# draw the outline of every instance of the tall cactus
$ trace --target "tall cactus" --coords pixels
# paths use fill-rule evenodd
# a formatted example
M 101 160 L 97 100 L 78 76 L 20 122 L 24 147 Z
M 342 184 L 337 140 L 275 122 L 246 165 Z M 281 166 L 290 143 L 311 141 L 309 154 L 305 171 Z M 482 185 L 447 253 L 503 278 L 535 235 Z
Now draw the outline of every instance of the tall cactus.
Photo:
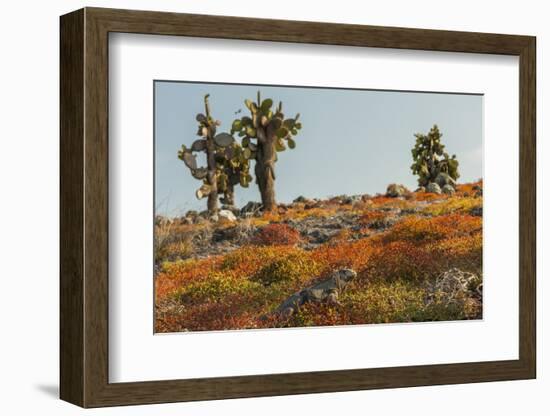
M 418 182 L 419 186 L 426 186 L 431 182 L 435 181 L 439 173 L 447 173 L 454 181 L 459 177 L 458 168 L 459 164 L 455 154 L 451 157 L 444 151 L 445 147 L 441 142 L 442 135 L 437 125 L 434 125 L 427 135 L 418 133 L 414 135 L 416 139 L 415 147 L 411 151 L 414 163 L 411 166 L 412 173 L 419 176 Z
M 282 110 L 282 102 L 273 110 L 273 100 L 268 98 L 262 101 L 258 90 L 256 102 L 246 99 L 245 104 L 250 112 L 250 116 L 244 116 L 233 121 L 231 133 L 237 133 L 242 139 L 242 147 L 247 158 L 256 160 L 255 173 L 261 196 L 264 211 L 271 211 L 276 208 L 275 189 L 274 190 L 275 173 L 274 166 L 277 160 L 277 152 L 283 151 L 287 148 L 294 149 L 296 145 L 294 137 L 302 127 L 299 121 L 299 113 L 293 118 L 285 119 Z
M 222 123 L 211 116 L 208 93 L 204 98 L 205 114 L 200 113 L 195 117 L 199 124 L 197 135 L 202 139 L 195 140 L 189 149 L 183 144 L 178 154 L 178 158 L 183 161 L 190 170 L 193 177 L 204 182 L 196 192 L 197 199 L 208 198 L 207 205 L 208 211 L 213 215 L 218 209 L 218 196 L 220 192 L 224 194 L 224 200 L 233 203 L 234 184 L 240 183 L 247 186 L 251 178 L 248 172 L 249 161 L 244 157 L 242 150 L 231 134 L 225 133 L 216 134 L 216 129 Z M 207 163 L 206 167 L 198 167 L 194 152 L 205 152 Z M 234 179 L 237 174 L 238 180 Z

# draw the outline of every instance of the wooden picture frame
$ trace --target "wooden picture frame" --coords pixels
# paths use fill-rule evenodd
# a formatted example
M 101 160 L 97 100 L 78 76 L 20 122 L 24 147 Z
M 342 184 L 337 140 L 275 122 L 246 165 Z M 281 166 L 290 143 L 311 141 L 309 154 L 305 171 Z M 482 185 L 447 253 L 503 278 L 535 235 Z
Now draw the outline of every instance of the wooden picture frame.
M 536 378 L 535 256 L 536 250 L 536 155 L 535 147 L 536 111 L 535 67 L 536 39 L 528 36 L 475 33 L 261 19 L 91 8 L 86 8 L 62 16 L 60 20 L 61 39 L 60 50 L 61 81 L 60 102 L 61 165 L 60 328 L 60 395 L 62 399 L 83 407 L 92 407 L 298 394 Z M 519 359 L 515 360 L 298 373 L 123 383 L 109 383 L 108 371 L 108 43 L 109 32 L 114 32 L 354 46 L 510 55 L 518 56 L 520 69 L 519 144 L 520 175 L 519 188 L 519 342 Z

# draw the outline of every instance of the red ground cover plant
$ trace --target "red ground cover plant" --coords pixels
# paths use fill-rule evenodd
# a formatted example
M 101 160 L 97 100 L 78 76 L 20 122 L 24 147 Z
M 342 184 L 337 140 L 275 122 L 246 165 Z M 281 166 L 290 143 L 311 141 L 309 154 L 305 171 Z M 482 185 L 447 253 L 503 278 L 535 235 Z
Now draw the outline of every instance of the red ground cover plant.
M 359 223 L 363 225 L 368 226 L 380 221 L 384 220 L 386 217 L 386 213 L 378 211 L 368 211 L 364 213 L 363 213 L 359 219 Z
M 265 246 L 276 245 L 295 245 L 301 241 L 301 237 L 299 232 L 286 224 L 277 223 L 273 223 L 262 227 L 252 239 L 252 244 Z
M 249 220 L 256 229 L 248 243 L 242 243 L 220 254 L 174 261 L 170 258 L 160 264 L 155 279 L 156 310 L 155 331 L 165 332 L 336 325 L 468 319 L 480 316 L 481 308 L 476 305 L 474 314 L 465 307 L 426 303 L 426 290 L 441 273 L 455 267 L 482 277 L 482 217 L 471 214 L 472 208 L 482 207 L 481 182 L 459 186 L 454 196 L 415 193 L 409 201 L 380 196 L 365 198 L 360 204 L 328 205 L 322 202 L 314 209 L 296 208 L 288 209 L 282 214 L 271 214 Z M 287 297 L 329 276 L 333 271 L 343 267 L 355 269 L 357 277 L 339 298 L 339 304 L 306 304 L 292 317 L 284 319 L 272 313 Z M 300 221 L 309 217 L 326 218 L 342 214 L 354 216 L 354 221 L 335 231 L 327 242 L 314 246 L 294 228 L 279 221 Z M 179 230 L 174 226 L 174 232 L 191 232 L 192 225 Z M 382 227 L 369 227 L 375 222 L 384 222 Z M 390 215 L 392 221 L 385 221 Z
M 481 217 L 475 217 L 470 215 L 456 214 L 450 214 L 434 217 L 409 216 L 397 223 L 383 238 L 384 242 L 401 241 L 407 241 L 421 244 L 445 239 L 453 237 L 459 237 L 481 231 L 482 226 Z

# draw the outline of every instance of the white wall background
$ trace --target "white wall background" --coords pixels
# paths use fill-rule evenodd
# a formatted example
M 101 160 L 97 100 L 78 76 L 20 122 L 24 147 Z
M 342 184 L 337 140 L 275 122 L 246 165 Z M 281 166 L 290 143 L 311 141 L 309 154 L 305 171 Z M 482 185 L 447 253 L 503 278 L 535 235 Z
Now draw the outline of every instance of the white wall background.
M 120 415 L 158 415 L 169 414 L 210 415 L 214 414 L 265 415 L 312 413 L 320 415 L 353 414 L 463 415 L 467 414 L 544 415 L 549 412 L 550 364 L 544 352 L 550 333 L 548 327 L 543 331 L 547 310 L 542 301 L 550 298 L 550 286 L 544 283 L 543 247 L 550 237 L 550 227 L 540 214 L 549 208 L 548 189 L 543 194 L 543 184 L 547 182 L 550 170 L 541 166 L 550 160 L 550 147 L 545 141 L 544 130 L 545 104 L 550 98 L 545 63 L 550 54 L 550 30 L 545 2 L 525 0 L 521 2 L 465 0 L 449 2 L 433 1 L 360 1 L 347 0 L 316 2 L 309 0 L 279 0 L 267 3 L 243 0 L 227 2 L 211 0 L 176 1 L 162 0 L 81 1 L 55 0 L 45 2 L 20 0 L 3 4 L 0 21 L 2 59 L 0 65 L 0 182 L 2 189 L 0 208 L 0 270 L 3 294 L 0 304 L 2 339 L 0 346 L 0 409 L 3 414 L 40 414 L 73 415 L 84 411 L 58 400 L 58 167 L 59 159 L 58 136 L 59 41 L 58 16 L 84 6 L 96 6 L 303 20 L 536 35 L 538 39 L 538 196 L 538 266 L 539 360 L 537 380 L 330 394 L 325 394 L 91 410 L 87 414 Z

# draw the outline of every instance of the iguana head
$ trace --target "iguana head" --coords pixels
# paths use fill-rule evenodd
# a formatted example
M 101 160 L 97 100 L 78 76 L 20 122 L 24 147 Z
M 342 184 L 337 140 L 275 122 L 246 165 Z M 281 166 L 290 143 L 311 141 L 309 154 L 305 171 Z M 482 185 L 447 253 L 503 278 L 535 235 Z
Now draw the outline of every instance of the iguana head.
M 335 273 L 340 280 L 346 282 L 346 283 L 354 279 L 357 275 L 355 271 L 351 269 L 345 268 L 346 269 L 341 269 L 335 272 Z

